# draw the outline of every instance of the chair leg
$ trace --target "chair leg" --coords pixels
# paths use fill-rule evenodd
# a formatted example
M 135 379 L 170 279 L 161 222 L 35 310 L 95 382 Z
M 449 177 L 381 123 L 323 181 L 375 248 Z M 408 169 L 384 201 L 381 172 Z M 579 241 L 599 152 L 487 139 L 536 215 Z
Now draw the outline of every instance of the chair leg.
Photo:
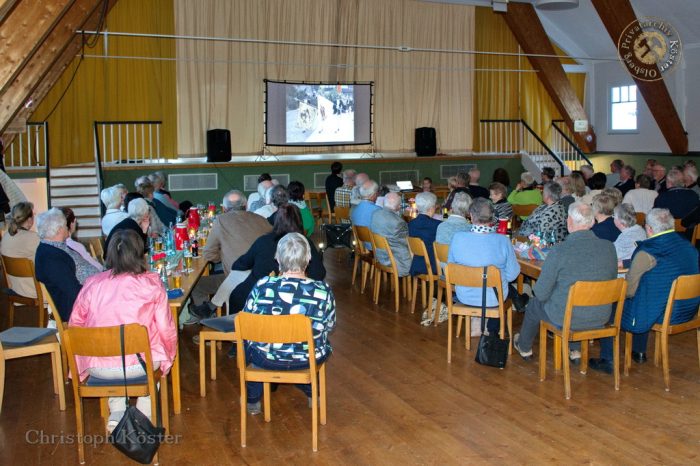
M 554 366 L 555 370 L 561 370 L 562 366 L 562 338 L 555 334 L 554 337 L 554 346 L 553 350 Z
M 264 409 L 264 418 L 266 422 L 271 422 L 271 411 L 270 407 L 271 401 L 271 391 L 269 382 L 264 382 L 263 385 L 264 391 L 263 389 Z
M 318 394 L 318 388 L 316 383 L 312 383 L 312 448 L 313 452 L 318 452 L 318 423 L 319 419 Z
M 47 313 L 46 308 L 44 308 L 43 304 L 39 304 L 37 307 L 38 311 L 38 324 L 39 328 L 43 328 L 46 326 L 45 324 Z
M 448 333 L 447 355 L 447 363 L 451 363 L 452 338 L 452 321 L 453 321 L 451 312 L 448 315 L 448 329 L 447 333 Z
M 654 332 L 655 334 L 654 358 L 654 364 L 657 368 L 659 366 L 661 358 L 661 332 Z M 698 334 L 699 350 L 699 357 L 700 355 L 700 333 Z
M 508 309 L 507 310 L 508 331 L 509 341 L 509 345 L 508 354 L 512 356 L 513 346 L 513 334 L 512 313 L 512 307 Z
M 160 394 L 161 398 L 160 403 L 161 414 L 163 426 L 166 434 L 170 434 L 169 417 L 168 387 L 167 380 L 167 375 L 162 375 L 160 381 Z
M 15 309 L 14 304 L 11 300 L 8 304 L 8 319 L 9 327 L 13 327 L 14 325 L 14 313 Z
M 355 286 L 354 285 L 355 283 L 357 270 L 358 266 L 358 262 L 360 261 L 360 257 L 358 253 L 355 254 L 355 255 L 353 268 L 351 285 Z
M 561 356 L 563 360 L 564 379 L 565 385 L 565 397 L 567 400 L 571 398 L 571 383 L 570 370 L 569 349 L 569 341 L 562 338 L 562 346 Z
M 426 295 L 426 281 L 422 280 L 421 281 L 421 288 L 422 304 L 425 309 L 427 305 L 426 300 L 427 296 Z M 414 281 L 412 286 L 416 287 L 417 285 L 416 281 Z M 414 297 L 416 294 L 415 289 L 414 291 Z M 432 293 L 431 296 L 432 298 Z
M 205 343 L 200 332 L 199 351 L 199 371 L 200 393 L 201 398 L 206 396 L 206 383 L 205 378 L 206 366 Z
M 417 292 L 418 288 L 417 286 L 418 278 L 414 276 L 413 281 L 412 297 L 411 302 L 411 314 L 413 314 L 415 310 L 415 307 L 417 299 Z
M 619 390 L 620 380 L 620 348 L 619 333 L 614 337 L 613 358 L 613 366 L 614 384 L 615 390 Z
M 4 393 L 5 375 L 5 360 L 3 356 L 1 359 L 0 357 L 0 414 L 2 411 L 2 406 Z
M 625 376 L 629 376 L 629 370 L 631 366 L 631 356 L 632 334 L 629 332 L 625 332 L 625 344 L 624 359 L 623 372 Z M 655 363 L 656 361 L 656 353 L 655 355 Z
M 106 421 L 108 418 L 110 413 L 109 411 L 107 399 L 103 397 L 99 399 L 100 408 L 100 412 L 101 418 Z
M 670 378 L 669 357 L 668 338 L 668 334 L 665 333 L 661 335 L 661 352 L 662 366 L 665 385 L 665 390 L 670 392 Z
M 68 373 L 68 365 L 67 356 L 64 345 L 61 345 L 61 354 L 63 378 L 63 383 L 66 384 L 69 382 Z
M 583 375 L 587 373 L 589 353 L 589 340 L 585 340 L 581 342 L 581 352 L 580 371 Z
M 699 327 L 696 331 L 697 337 L 698 351 L 699 365 L 700 363 L 700 329 Z
M 432 298 L 434 291 L 434 286 L 435 286 L 433 281 L 431 281 L 428 286 L 428 289 L 427 304 L 423 307 L 427 309 L 429 315 L 431 310 L 432 302 Z M 439 312 L 440 308 L 436 302 L 435 313 L 435 320 L 437 321 L 439 317 Z
M 363 261 L 361 269 L 362 278 L 361 287 L 361 291 L 362 295 L 364 293 L 367 280 L 368 268 L 369 270 L 370 265 L 364 262 Z
M 320 425 L 326 425 L 327 419 L 327 407 L 326 384 L 326 377 L 325 364 L 322 364 L 319 373 L 320 411 Z
M 458 338 L 460 337 L 462 324 L 464 316 L 460 315 L 457 318 L 457 325 L 455 337 Z
M 441 309 L 442 299 L 443 288 L 438 284 L 437 295 L 437 299 L 436 306 L 435 310 L 433 314 L 433 321 L 434 327 L 438 325 L 439 310 Z M 699 337 L 699 342 L 700 340 L 700 335 Z M 700 349 L 699 350 L 699 355 L 700 353 Z M 700 348 L 700 344 L 699 347 Z
M 84 445 L 84 425 L 82 399 L 76 396 L 75 402 L 76 416 L 77 437 L 79 458 L 79 464 L 85 464 Z M 102 407 L 102 398 L 100 401 Z M 77 391 L 73 392 L 77 394 Z
M 217 376 L 216 359 L 216 348 L 213 341 L 211 341 L 210 344 L 210 376 L 211 380 L 216 380 Z
M 246 447 L 247 418 L 247 395 L 246 384 L 244 378 L 244 370 L 240 368 L 240 376 L 241 380 L 240 383 L 241 387 L 240 406 L 241 430 L 241 447 Z
M 60 347 L 58 343 L 56 343 L 55 349 L 52 354 L 52 358 L 54 377 L 54 383 L 57 388 L 59 400 L 59 410 L 64 412 L 66 408 L 65 391 L 61 355 L 61 351 Z
M 374 305 L 378 304 L 378 298 L 380 290 L 381 284 L 381 276 L 382 274 L 380 270 L 376 270 L 375 272 L 374 285 Z
M 470 351 L 471 349 L 471 331 L 472 333 L 471 324 L 471 318 L 470 316 L 466 316 L 464 317 L 465 325 L 465 346 L 466 350 Z M 461 315 L 460 318 L 461 320 Z
M 545 327 L 542 322 L 540 322 L 539 341 L 539 371 L 540 381 L 544 381 L 546 377 L 546 365 L 547 343 L 547 331 Z
M 392 283 L 394 284 L 395 292 L 395 312 L 399 313 L 400 299 L 400 295 L 399 297 L 400 292 L 399 287 L 399 278 L 397 274 L 393 274 L 393 279 Z

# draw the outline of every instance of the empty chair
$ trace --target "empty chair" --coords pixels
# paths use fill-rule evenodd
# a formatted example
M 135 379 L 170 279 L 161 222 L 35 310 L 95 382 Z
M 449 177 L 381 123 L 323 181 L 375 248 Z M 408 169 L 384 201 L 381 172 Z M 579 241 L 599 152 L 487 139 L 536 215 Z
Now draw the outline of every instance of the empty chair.
M 371 233 L 368 227 L 352 225 L 355 239 L 355 255 L 352 276 L 352 283 L 354 286 L 358 265 L 361 261 L 361 273 L 362 277 L 361 288 L 361 293 L 364 293 L 366 283 L 368 274 L 371 279 L 374 275 L 374 270 L 375 260 L 373 252 L 366 247 L 365 243 L 371 243 Z
M 226 341 L 235 342 L 237 338 L 234 328 L 234 315 L 222 317 L 221 307 L 217 307 L 216 314 L 217 318 L 204 319 L 200 321 L 202 328 L 199 333 L 199 365 L 200 397 L 206 397 L 206 343 L 211 341 L 210 346 L 210 376 L 211 380 L 216 380 L 217 376 L 216 361 L 216 351 L 222 341 Z M 216 341 L 217 345 L 212 344 Z

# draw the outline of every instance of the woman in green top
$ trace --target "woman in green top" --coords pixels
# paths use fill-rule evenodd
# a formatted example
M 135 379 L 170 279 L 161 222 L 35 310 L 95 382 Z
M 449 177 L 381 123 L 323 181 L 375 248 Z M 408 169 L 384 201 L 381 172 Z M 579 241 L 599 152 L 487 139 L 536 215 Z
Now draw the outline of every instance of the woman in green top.
M 289 198 L 289 202 L 295 205 L 300 209 L 304 232 L 306 237 L 310 237 L 313 233 L 315 222 L 313 214 L 307 205 L 304 199 L 305 187 L 300 181 L 291 181 L 287 187 Z
M 538 205 L 542 204 L 543 200 L 541 191 L 536 188 L 536 182 L 533 176 L 530 172 L 523 172 L 521 175 L 521 180 L 507 198 L 508 202 L 512 205 L 527 205 L 531 204 Z M 524 221 L 527 217 L 523 217 L 520 218 Z

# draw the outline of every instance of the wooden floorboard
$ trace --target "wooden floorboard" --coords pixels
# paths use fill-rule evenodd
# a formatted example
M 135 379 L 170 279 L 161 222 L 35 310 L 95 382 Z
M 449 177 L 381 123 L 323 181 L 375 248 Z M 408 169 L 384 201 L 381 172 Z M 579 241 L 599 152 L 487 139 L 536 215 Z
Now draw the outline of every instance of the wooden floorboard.
M 234 361 L 226 357 L 227 345 L 219 353 L 217 381 L 207 381 L 207 398 L 199 397 L 197 348 L 190 339 L 198 329 L 187 326 L 181 333 L 183 414 L 170 416 L 172 434 L 178 436 L 176 444 L 163 445 L 160 450 L 161 464 L 300 464 L 366 465 L 387 464 L 696 464 L 700 463 L 700 372 L 695 334 L 689 333 L 671 338 L 671 391 L 665 393 L 661 369 L 653 366 L 652 347 L 648 364 L 634 364 L 628 377 L 622 376 L 620 392 L 614 390 L 612 377 L 591 371 L 586 376 L 572 369 L 572 400 L 563 399 L 563 374 L 552 369 L 550 341 L 547 380 L 539 382 L 537 361 L 524 362 L 518 355 L 511 358 L 505 371 L 478 365 L 464 348 L 464 337 L 454 340 L 452 364 L 446 363 L 446 324 L 428 328 L 420 326 L 421 310 L 412 315 L 405 300 L 398 314 L 393 311 L 393 296 L 386 287 L 377 306 L 373 305 L 369 288 L 361 295 L 358 285 L 349 286 L 351 266 L 343 250 L 326 251 L 325 262 L 337 301 L 338 325 L 331 338 L 335 351 L 328 364 L 328 424 L 319 428 L 319 452 L 311 452 L 310 413 L 304 395 L 293 387 L 282 386 L 272 397 L 272 421 L 266 424 L 261 416 L 248 417 L 248 447 L 240 448 L 239 384 Z M 76 430 L 72 392 L 67 385 L 67 411 L 62 414 L 52 393 L 49 358 L 36 357 L 29 360 L 8 361 L 3 410 L 0 416 L 0 464 L 77 464 L 77 446 L 69 443 Z M 113 465 L 130 463 L 109 444 L 85 448 L 88 464 Z M 102 434 L 97 401 L 85 401 L 87 433 Z M 35 322 L 35 314 L 17 312 L 17 324 Z M 39 431 L 54 438 L 36 445 Z M 521 315 L 515 315 L 515 328 L 520 327 Z M 4 312 L 0 325 L 7 327 Z

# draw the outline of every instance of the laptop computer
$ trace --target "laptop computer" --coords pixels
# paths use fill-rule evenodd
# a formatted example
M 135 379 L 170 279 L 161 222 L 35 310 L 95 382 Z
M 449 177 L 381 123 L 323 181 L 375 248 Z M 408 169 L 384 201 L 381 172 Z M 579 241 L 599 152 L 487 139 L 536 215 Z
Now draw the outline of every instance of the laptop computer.
M 414 187 L 411 181 L 397 181 L 396 184 L 400 191 L 403 192 L 407 191 L 411 191 L 415 188 Z

